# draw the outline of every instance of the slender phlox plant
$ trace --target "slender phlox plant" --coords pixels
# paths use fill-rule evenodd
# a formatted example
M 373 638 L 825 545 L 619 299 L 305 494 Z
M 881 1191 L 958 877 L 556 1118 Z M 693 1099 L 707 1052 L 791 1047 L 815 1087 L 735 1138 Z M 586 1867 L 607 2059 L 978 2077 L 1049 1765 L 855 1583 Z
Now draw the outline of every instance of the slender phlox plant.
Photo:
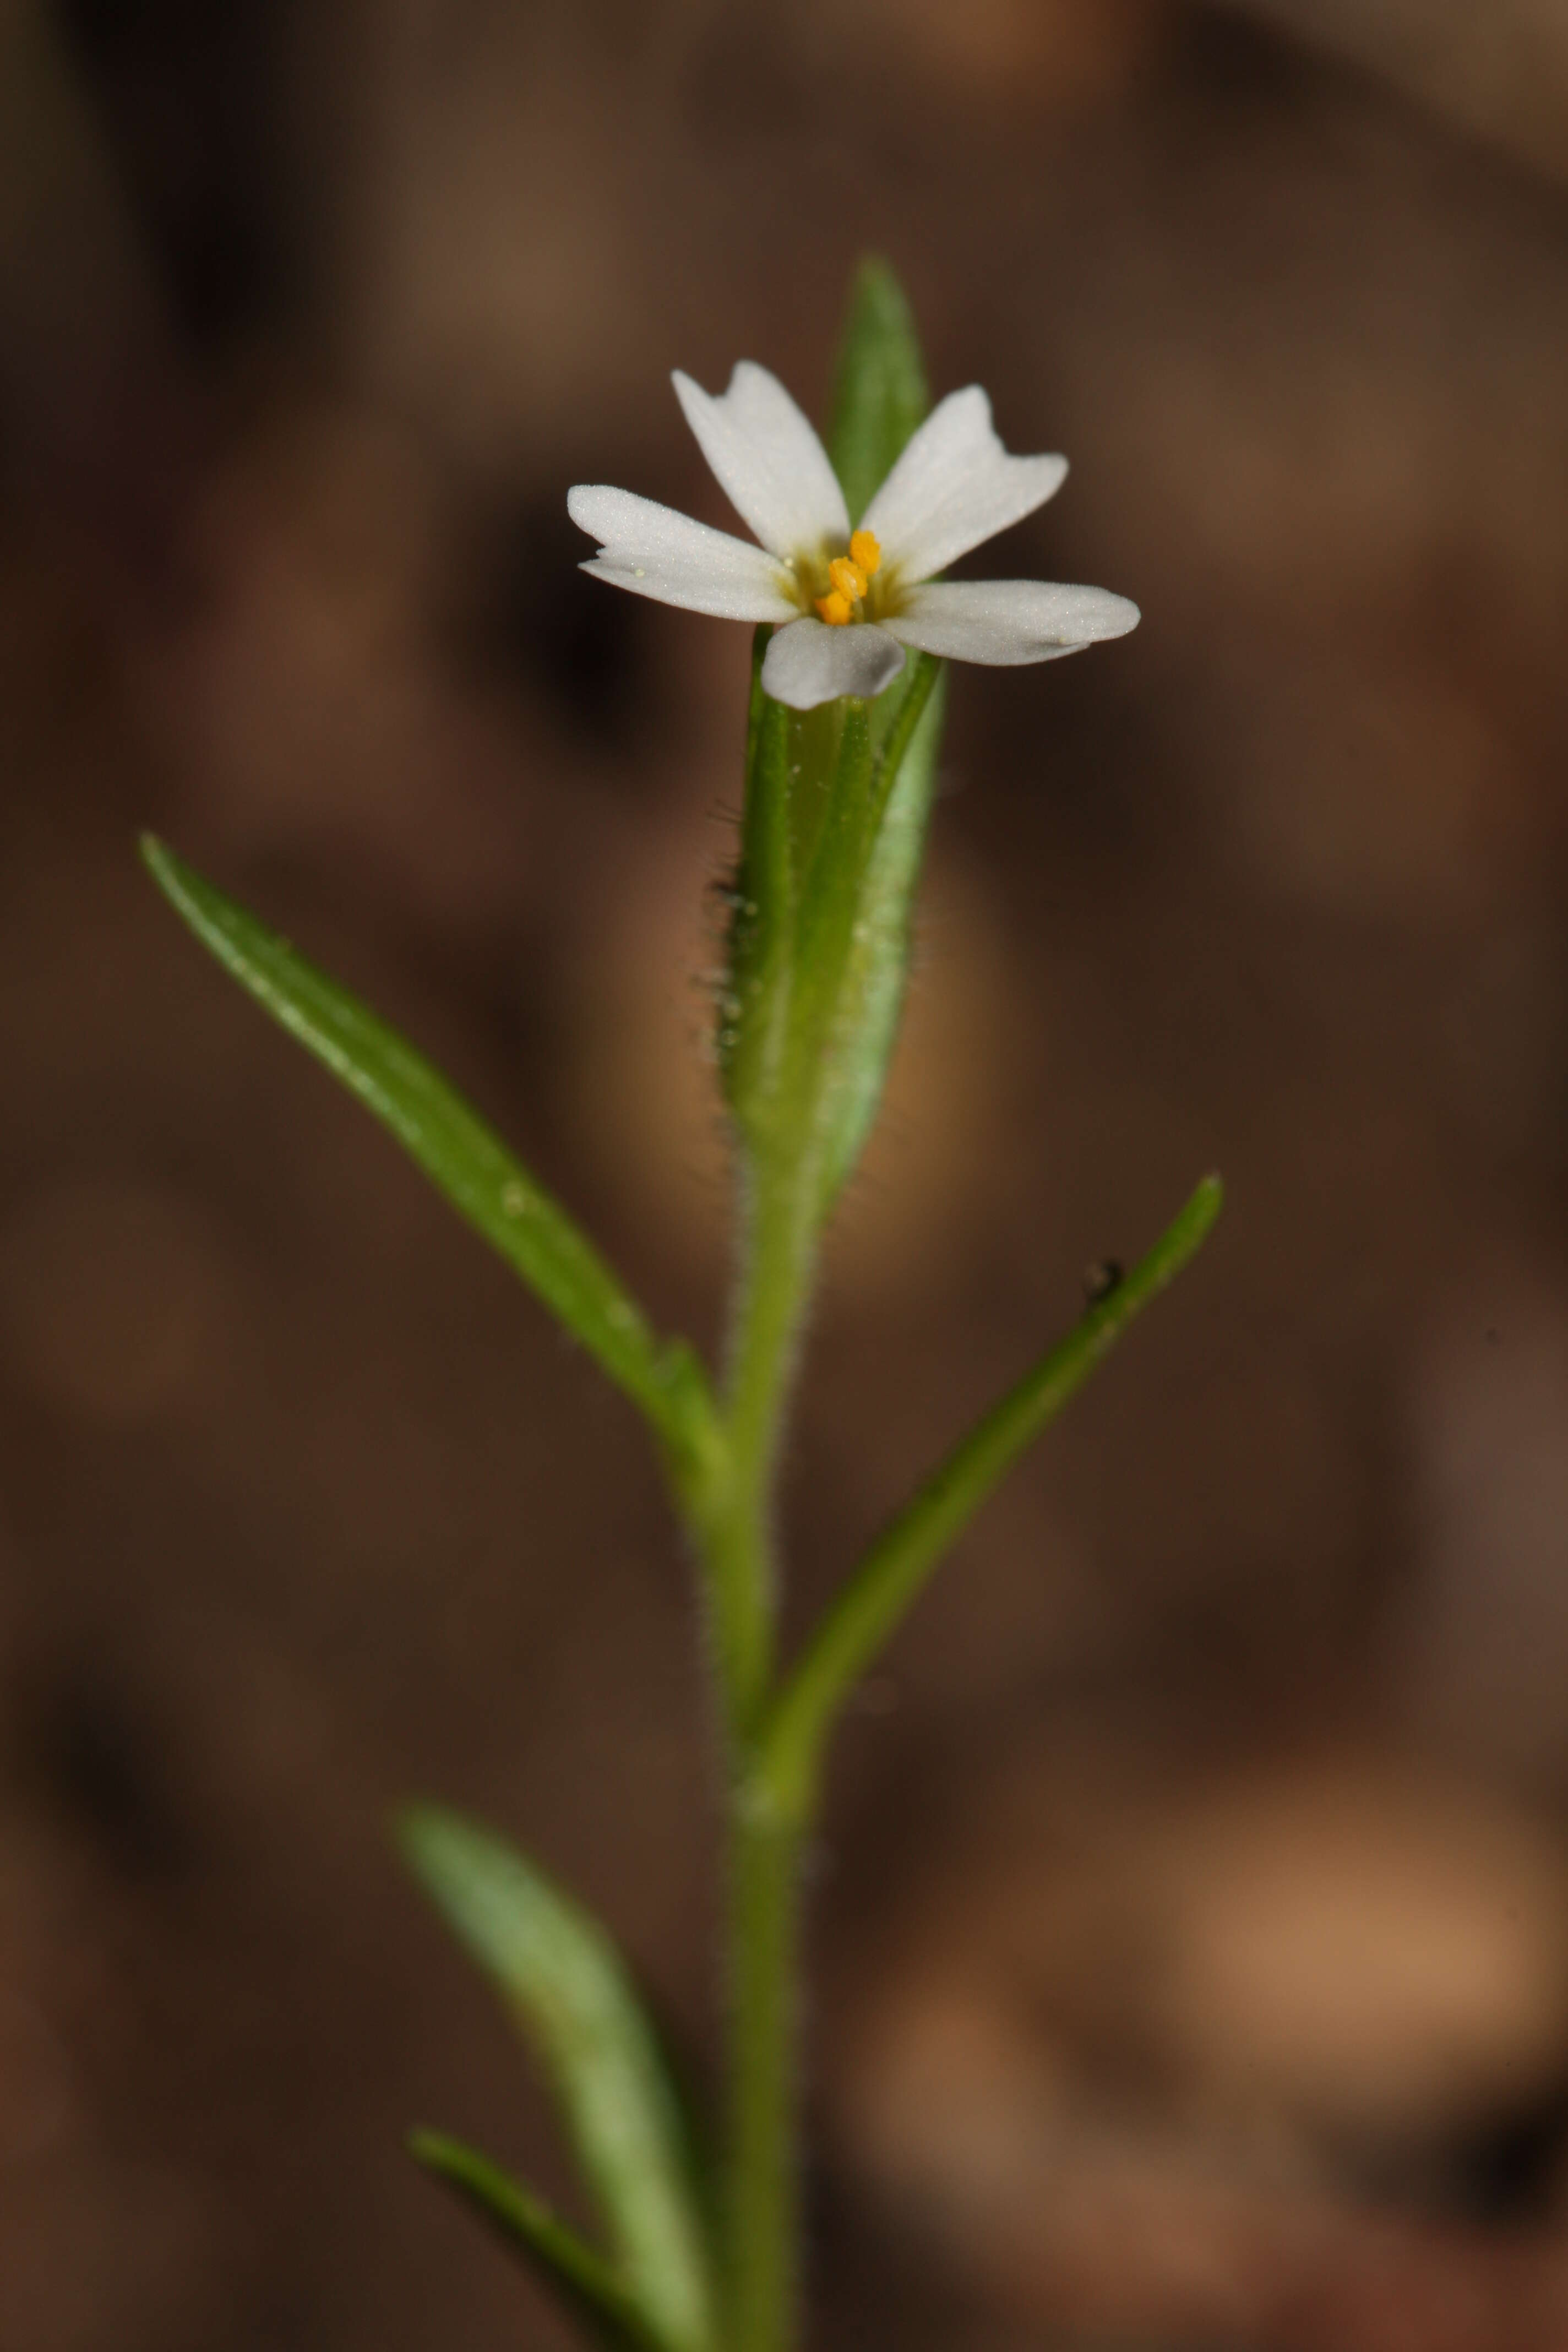
M 868 262 L 855 287 L 826 443 L 771 373 L 744 360 L 720 397 L 678 373 L 674 388 L 703 454 L 752 539 L 720 531 L 620 488 L 577 486 L 568 510 L 598 548 L 584 568 L 622 589 L 754 627 L 740 839 L 719 997 L 717 1065 L 735 1162 L 736 1241 L 727 1360 L 714 1372 L 684 1339 L 661 1337 L 594 1244 L 437 1068 L 357 999 L 156 840 L 143 843 L 150 870 L 199 940 L 255 999 L 364 1104 L 620 1390 L 647 1423 L 695 1563 L 720 1747 L 724 1853 L 722 2112 L 710 2131 L 675 2074 L 628 1968 L 602 1925 L 499 1833 L 444 1807 L 419 1804 L 399 1824 L 412 1869 L 523 2030 L 551 2085 L 600 2221 L 585 2235 L 486 2157 L 446 2133 L 416 2132 L 413 2153 L 498 2231 L 611 2352 L 792 2352 L 799 2333 L 796 1986 L 803 1856 L 819 1814 L 825 1756 L 837 1717 L 933 1571 L 998 1482 L 1203 1242 L 1221 1205 L 1219 1180 L 1206 1177 L 1146 1256 L 1096 1290 L 1081 1318 L 952 1449 L 869 1546 L 793 1655 L 780 1654 L 777 1475 L 823 1234 L 873 1125 L 898 1026 L 942 721 L 944 661 L 1015 665 L 1057 658 L 1132 628 L 1137 607 L 1105 590 L 1026 581 L 945 581 L 947 567 L 1050 499 L 1068 470 L 1061 457 L 1009 455 L 977 385 L 931 404 L 905 298 L 885 264 Z

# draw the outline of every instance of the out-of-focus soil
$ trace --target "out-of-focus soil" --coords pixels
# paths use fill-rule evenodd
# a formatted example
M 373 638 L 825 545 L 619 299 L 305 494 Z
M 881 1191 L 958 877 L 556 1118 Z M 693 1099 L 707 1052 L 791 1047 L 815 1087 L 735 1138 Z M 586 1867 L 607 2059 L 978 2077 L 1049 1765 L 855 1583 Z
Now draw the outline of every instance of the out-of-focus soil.
M 1212 1248 L 965 1540 L 845 1731 L 814 1888 L 812 2294 L 822 2344 L 1247 2346 L 1308 2352 L 1542 2352 L 1568 2343 L 1568 983 L 1563 634 L 1568 594 L 1568 214 L 1548 11 L 1500 10 L 1496 72 L 1469 105 L 1457 9 L 1194 11 L 1144 0 L 445 7 L 12 12 L 1 60 L 0 285 L 0 2348 L 15 2352 L 352 2352 L 565 2339 L 552 2313 L 406 2163 L 405 2126 L 445 2122 L 574 2202 L 546 2107 L 487 1999 L 397 1872 L 386 1820 L 415 1791 L 486 1813 L 573 1881 L 626 1939 L 700 2081 L 713 2071 L 711 1794 L 684 1561 L 632 1418 L 362 1117 L 210 970 L 140 875 L 133 834 L 150 822 L 444 1058 L 670 1324 L 719 1341 L 726 1169 L 706 1049 L 719 876 L 732 847 L 746 639 L 583 580 L 564 488 L 604 478 L 726 520 L 666 383 L 760 358 L 821 413 L 849 268 L 879 246 L 908 278 L 940 388 L 984 380 L 1009 444 L 1070 453 L 1063 496 L 975 567 L 1102 582 L 1145 608 L 1132 640 L 1040 671 L 958 674 L 916 977 L 887 1121 L 836 1236 L 785 1498 L 795 1632 L 931 1456 L 1078 1311 L 1084 1267 L 1136 1253 L 1210 1165 L 1231 1196 Z

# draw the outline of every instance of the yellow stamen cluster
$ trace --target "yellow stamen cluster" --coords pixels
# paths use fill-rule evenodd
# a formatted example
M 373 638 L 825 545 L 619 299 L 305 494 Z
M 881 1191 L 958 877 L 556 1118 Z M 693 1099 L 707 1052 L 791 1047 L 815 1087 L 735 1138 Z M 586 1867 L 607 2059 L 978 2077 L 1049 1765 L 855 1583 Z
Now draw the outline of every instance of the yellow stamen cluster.
M 858 609 L 867 593 L 869 580 L 881 567 L 881 550 L 874 534 L 860 529 L 852 534 L 847 555 L 832 560 L 827 570 L 832 585 L 829 593 L 815 600 L 818 615 L 829 625 L 844 625 L 860 616 Z

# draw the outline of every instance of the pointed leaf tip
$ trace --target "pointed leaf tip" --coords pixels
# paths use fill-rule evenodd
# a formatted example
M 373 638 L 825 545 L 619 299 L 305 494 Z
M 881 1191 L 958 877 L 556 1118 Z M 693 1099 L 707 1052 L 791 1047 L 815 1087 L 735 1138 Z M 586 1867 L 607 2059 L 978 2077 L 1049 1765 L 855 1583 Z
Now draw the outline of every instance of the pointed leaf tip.
M 668 2348 L 608 2262 L 558 2217 L 547 2204 L 478 2151 L 447 2134 L 417 2129 L 408 2135 L 407 2147 L 414 2160 L 445 2185 L 507 2245 L 521 2253 L 531 2270 L 608 2352 L 668 2352 Z
M 274 1021 L 299 1042 L 393 1134 L 437 1190 L 502 1257 L 654 1424 L 680 1475 L 694 1475 L 711 1449 L 714 1418 L 707 1383 L 689 1349 L 662 1347 L 616 1275 L 562 1207 L 435 1066 L 351 992 L 300 955 L 289 943 L 189 866 L 155 835 L 142 835 L 142 857 L 161 889 L 203 944 Z
M 629 1972 L 605 1931 L 538 1867 L 489 1831 L 442 1808 L 420 1804 L 406 1811 L 396 1826 L 399 1843 L 411 1868 L 467 1949 L 497 1986 L 540 2054 L 583 2168 L 596 2195 L 616 2247 L 615 2271 L 670 2352 L 706 2352 L 713 2335 L 713 2295 L 699 2186 L 689 2167 L 686 2120 Z
M 959 1443 L 872 1546 L 820 1617 L 774 1704 L 764 1736 L 765 1770 L 774 1797 L 787 1811 L 802 1819 L 813 1789 L 826 1733 L 849 1690 L 872 1663 L 948 1549 L 1018 1457 L 1070 1402 L 1136 1317 L 1193 1260 L 1216 1220 L 1225 1196 L 1222 1181 L 1214 1172 L 1203 1179 L 1152 1247 L 1084 1312 L 1072 1332 L 1036 1363 Z
M 1193 1234 L 1195 1241 L 1202 1239 L 1217 1218 L 1226 1202 L 1226 1184 L 1220 1171 L 1211 1171 L 1198 1182 L 1183 1213 L 1183 1222 Z
M 931 406 L 923 361 L 910 308 L 897 276 L 885 259 L 866 257 L 857 272 L 838 363 L 827 446 L 853 520 L 858 520 Z

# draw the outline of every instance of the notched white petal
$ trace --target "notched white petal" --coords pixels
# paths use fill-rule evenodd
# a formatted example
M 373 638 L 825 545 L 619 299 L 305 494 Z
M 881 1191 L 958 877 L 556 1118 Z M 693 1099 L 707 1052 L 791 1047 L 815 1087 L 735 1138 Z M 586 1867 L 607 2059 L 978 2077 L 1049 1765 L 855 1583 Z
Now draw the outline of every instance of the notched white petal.
M 769 643 L 761 672 L 764 692 L 793 708 L 805 710 L 845 695 L 870 698 L 880 693 L 904 666 L 903 649 L 879 626 L 864 623 L 833 626 L 806 616 L 781 630 Z
M 863 523 L 881 542 L 885 562 L 912 583 L 930 578 L 974 547 L 1036 510 L 1058 489 L 1068 467 L 1060 455 L 1014 456 L 1007 453 L 993 426 L 989 397 L 975 384 L 947 396 L 914 435 L 867 510 Z
M 843 541 L 850 527 L 843 493 L 817 435 L 786 390 L 769 371 L 744 360 L 735 366 L 727 393 L 716 398 L 679 370 L 672 379 L 684 413 L 710 466 L 737 511 L 766 549 L 783 560 L 818 551 L 825 540 Z
M 1129 600 L 1099 588 L 1027 581 L 934 583 L 913 591 L 901 613 L 882 625 L 907 645 L 931 653 L 992 666 L 1015 666 L 1049 659 L 1130 632 L 1141 619 L 1138 607 Z
M 784 622 L 795 618 L 799 607 L 786 593 L 779 564 L 762 549 L 689 518 L 669 508 L 619 488 L 584 484 L 570 490 L 567 502 L 572 521 L 600 542 L 599 553 L 580 567 L 630 591 L 673 605 L 724 618 L 755 622 Z

